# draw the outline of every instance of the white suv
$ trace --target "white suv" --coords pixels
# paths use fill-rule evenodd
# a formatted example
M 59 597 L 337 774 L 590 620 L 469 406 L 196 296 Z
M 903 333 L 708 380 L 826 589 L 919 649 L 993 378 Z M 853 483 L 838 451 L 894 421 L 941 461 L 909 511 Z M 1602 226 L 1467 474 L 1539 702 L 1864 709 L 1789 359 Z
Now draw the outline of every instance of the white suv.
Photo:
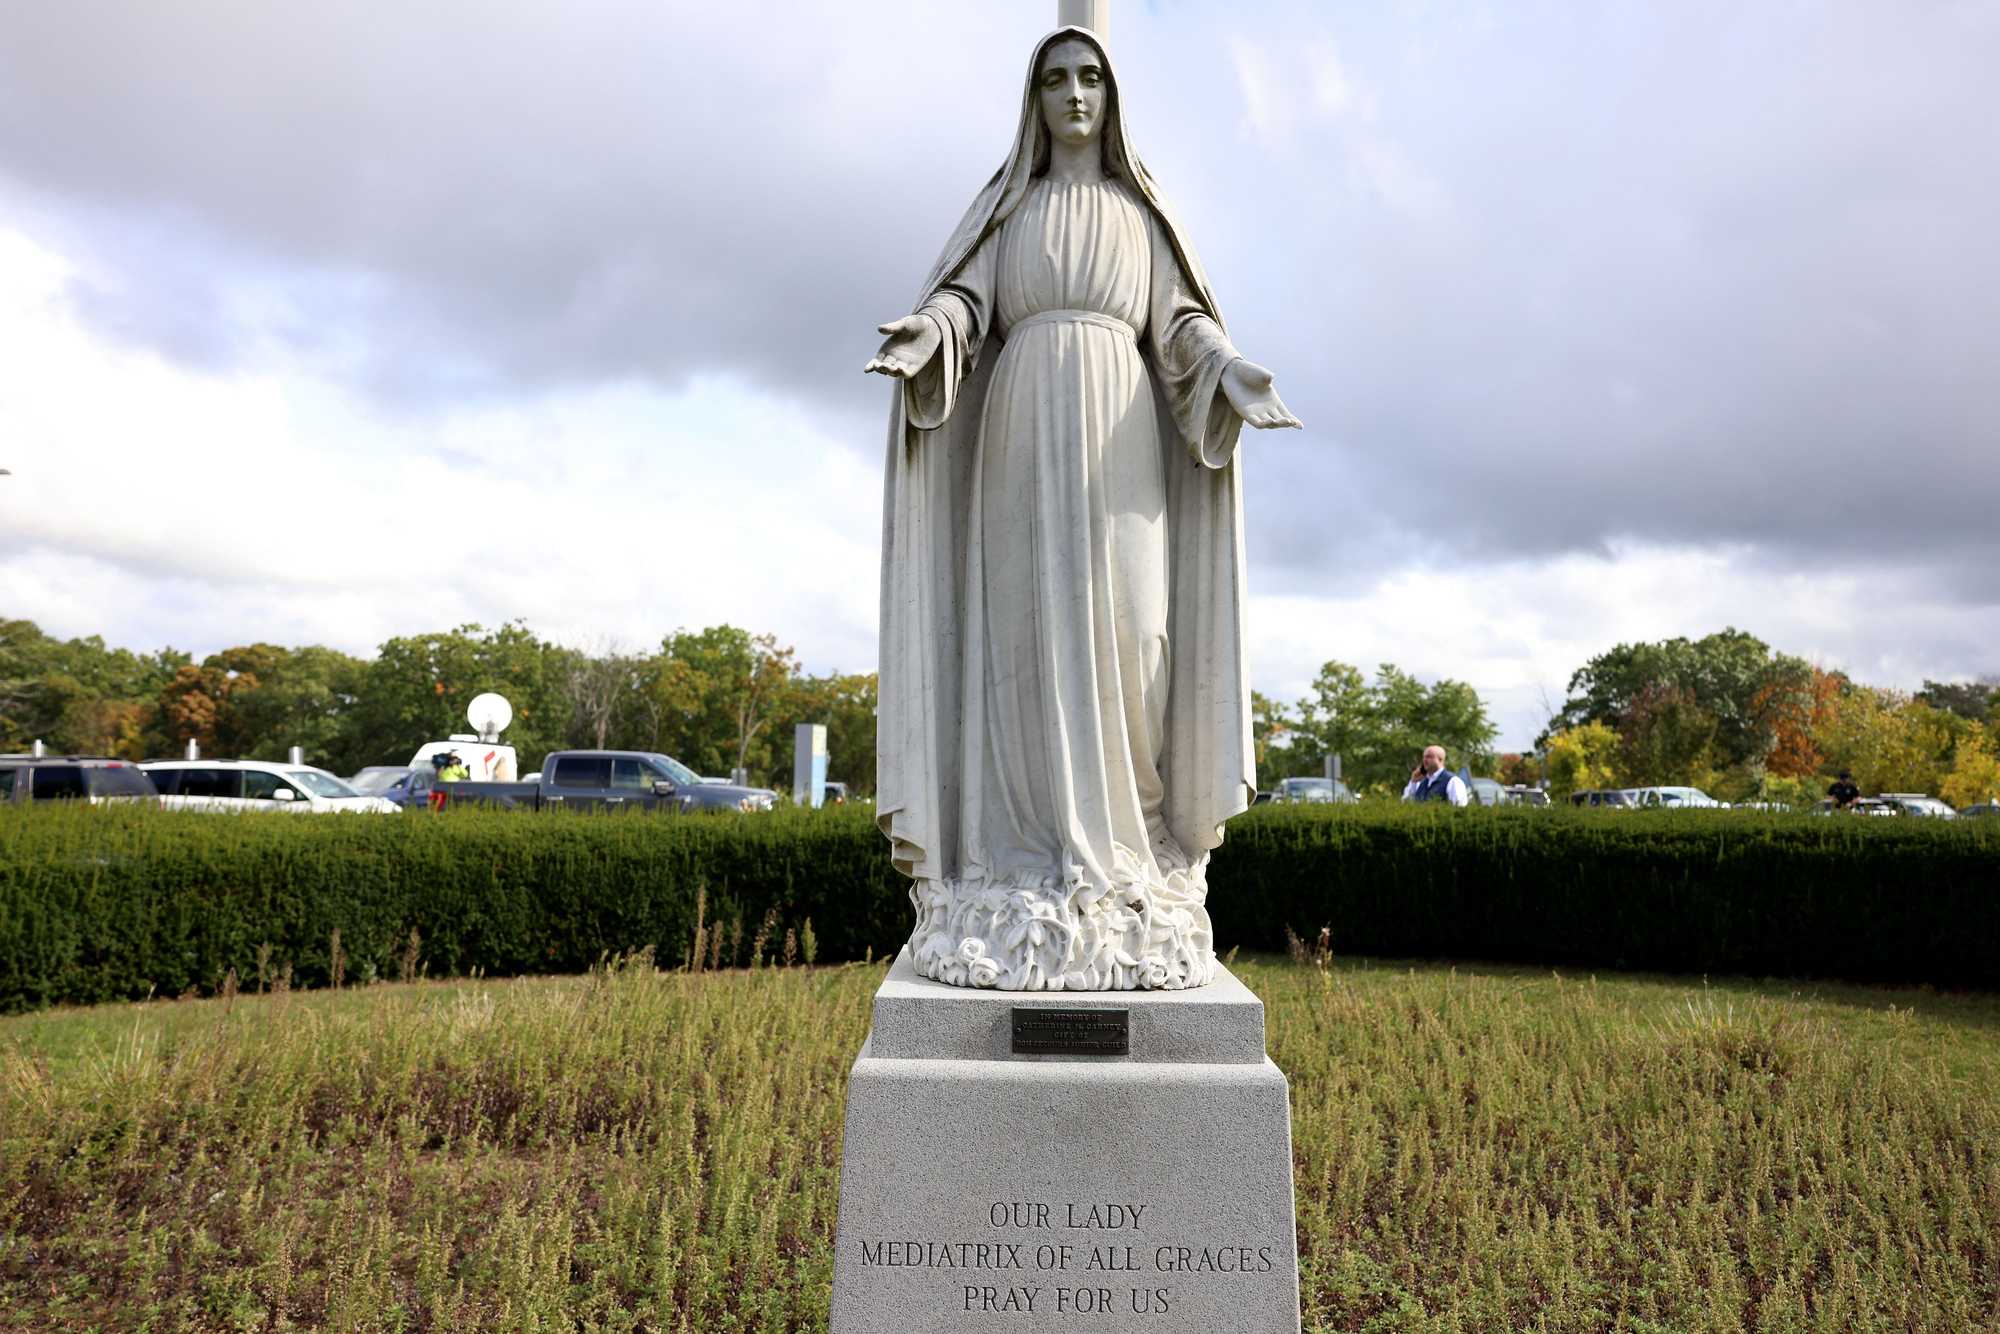
M 148 761 L 141 766 L 159 790 L 163 804 L 170 809 L 229 812 L 266 811 L 401 813 L 401 807 L 383 798 L 362 793 L 331 773 L 315 767 L 249 760 L 206 760 Z

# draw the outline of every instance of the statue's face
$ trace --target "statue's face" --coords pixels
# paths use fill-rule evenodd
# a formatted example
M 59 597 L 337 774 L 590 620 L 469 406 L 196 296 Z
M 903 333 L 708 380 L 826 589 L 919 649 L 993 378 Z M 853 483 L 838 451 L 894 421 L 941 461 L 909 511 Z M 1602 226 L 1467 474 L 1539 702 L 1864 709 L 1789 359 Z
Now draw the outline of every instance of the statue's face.
M 1089 142 L 1099 131 L 1103 115 L 1108 77 L 1099 54 L 1090 43 L 1070 37 L 1053 45 L 1045 53 L 1038 76 L 1039 97 L 1044 120 L 1052 136 L 1061 141 L 1079 145 Z

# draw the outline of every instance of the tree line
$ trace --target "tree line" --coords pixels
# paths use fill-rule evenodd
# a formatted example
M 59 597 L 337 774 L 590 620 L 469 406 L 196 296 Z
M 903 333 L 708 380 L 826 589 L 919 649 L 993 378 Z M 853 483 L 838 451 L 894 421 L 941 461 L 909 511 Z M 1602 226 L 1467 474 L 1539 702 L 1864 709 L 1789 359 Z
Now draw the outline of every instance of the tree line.
M 504 735 L 528 768 L 553 749 L 589 747 L 661 751 L 710 776 L 745 768 L 756 783 L 789 788 L 794 724 L 826 724 L 832 777 L 869 792 L 874 779 L 876 678 L 873 673 L 810 675 L 775 637 L 727 625 L 668 633 L 655 651 L 585 650 L 542 639 L 519 621 L 491 628 L 469 623 L 447 631 L 388 639 L 371 659 L 320 646 L 241 645 L 197 659 L 172 647 L 145 654 L 108 646 L 97 636 L 60 641 L 28 621 L 0 619 L 0 751 L 20 751 L 39 738 L 53 751 L 139 758 L 179 756 L 190 739 L 207 755 L 279 760 L 298 745 L 311 763 L 345 775 L 369 764 L 403 764 L 420 744 L 466 731 L 465 706 L 482 691 L 497 691 L 512 703 L 515 719 Z
M 1501 756 L 1501 777 L 1510 781 L 1545 779 L 1556 794 L 1597 787 L 1690 785 L 1731 801 L 1762 799 L 1797 804 L 1819 798 L 1835 775 L 1847 771 L 1864 793 L 1899 791 L 1936 795 L 1957 806 L 1993 800 L 2000 787 L 2000 678 L 1954 683 L 1927 680 L 1916 693 L 1873 687 L 1779 651 L 1746 632 L 1730 628 L 1704 637 L 1621 644 L 1590 659 L 1570 677 L 1567 699 L 1537 741 L 1538 755 Z
M 521 622 L 391 638 L 369 659 L 321 646 L 239 645 L 199 659 L 168 647 L 149 654 L 109 647 L 97 636 L 59 641 L 28 621 L 0 619 L 0 750 L 20 750 L 37 738 L 56 751 L 138 758 L 179 755 L 190 738 L 207 754 L 279 760 L 296 744 L 312 762 L 339 773 L 407 759 L 419 744 L 465 730 L 464 706 L 483 690 L 505 694 L 516 712 L 506 736 L 530 767 L 551 749 L 578 747 L 662 750 L 706 775 L 746 769 L 754 782 L 787 788 L 795 723 L 827 725 L 831 776 L 866 794 L 874 788 L 876 680 L 874 673 L 809 675 L 776 636 L 726 625 L 667 633 L 654 651 L 586 650 L 542 639 Z M 1445 745 L 1452 764 L 1511 783 L 1546 783 L 1558 796 L 1584 788 L 1690 784 L 1727 800 L 1817 798 L 1835 773 L 1849 771 L 1863 791 L 1924 791 L 1961 806 L 2000 792 L 2000 677 L 1967 683 L 1927 682 L 1915 693 L 1867 686 L 1731 628 L 1700 638 L 1620 644 L 1581 665 L 1531 754 L 1494 754 L 1495 727 L 1476 689 L 1450 677 L 1426 684 L 1390 663 L 1370 677 L 1343 661 L 1326 662 L 1305 696 L 1291 704 L 1253 693 L 1253 737 L 1261 782 L 1321 773 L 1333 753 L 1357 792 L 1397 792 L 1426 744 Z

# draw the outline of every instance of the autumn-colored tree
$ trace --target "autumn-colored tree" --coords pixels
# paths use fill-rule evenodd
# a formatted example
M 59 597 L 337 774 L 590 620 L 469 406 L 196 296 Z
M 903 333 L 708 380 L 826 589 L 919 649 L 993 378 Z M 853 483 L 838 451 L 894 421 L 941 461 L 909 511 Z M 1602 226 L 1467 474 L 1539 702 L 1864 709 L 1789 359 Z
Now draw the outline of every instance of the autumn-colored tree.
M 1499 757 L 1496 776 L 1501 783 L 1511 786 L 1533 786 L 1539 783 L 1541 776 L 1541 767 L 1534 756 L 1507 752 Z
M 1551 793 L 1560 799 L 1576 791 L 1618 786 L 1617 762 L 1621 744 L 1620 735 L 1606 723 L 1592 721 L 1555 732 L 1547 742 L 1544 761 Z
M 1825 759 L 1815 738 L 1827 724 L 1840 693 L 1848 683 L 1844 675 L 1809 666 L 1804 673 L 1778 673 L 1760 689 L 1753 702 L 1753 712 L 1774 739 L 1764 767 L 1769 774 L 1785 778 L 1808 778 L 1825 768 Z
M 234 753 L 223 746 L 220 737 L 225 727 L 229 699 L 239 682 L 222 668 L 190 664 L 180 667 L 160 695 L 159 706 L 164 732 L 178 746 L 194 740 L 204 754 L 219 755 Z M 255 677 L 248 677 L 247 685 L 254 689 Z

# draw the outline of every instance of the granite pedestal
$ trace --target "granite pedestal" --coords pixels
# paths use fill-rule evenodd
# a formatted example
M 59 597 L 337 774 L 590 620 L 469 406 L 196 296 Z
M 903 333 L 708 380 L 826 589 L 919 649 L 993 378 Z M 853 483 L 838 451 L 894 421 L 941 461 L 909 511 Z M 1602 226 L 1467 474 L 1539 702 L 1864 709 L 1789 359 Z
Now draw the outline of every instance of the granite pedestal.
M 848 1093 L 831 1326 L 833 1334 L 957 1334 L 961 1331 L 1149 1331 L 1153 1334 L 1296 1334 L 1300 1327 L 1287 1081 L 1266 1055 L 1262 1002 L 1224 969 L 1208 987 L 1178 992 L 999 992 L 946 986 L 918 977 L 905 949 L 876 996 L 872 1030 L 853 1068 Z

